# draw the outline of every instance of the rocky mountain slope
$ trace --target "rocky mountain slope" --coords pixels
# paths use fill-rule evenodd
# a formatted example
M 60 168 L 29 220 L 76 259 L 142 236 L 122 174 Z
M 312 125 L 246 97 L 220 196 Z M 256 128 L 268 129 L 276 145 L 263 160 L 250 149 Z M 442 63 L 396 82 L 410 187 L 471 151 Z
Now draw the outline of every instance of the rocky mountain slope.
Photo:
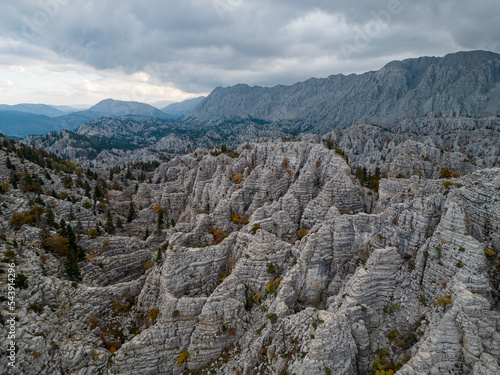
M 282 126 L 291 121 L 299 126 L 300 131 L 311 131 L 323 133 L 336 128 L 344 128 L 360 122 L 367 122 L 382 125 L 390 125 L 401 118 L 412 117 L 420 117 L 432 112 L 457 113 L 465 115 L 495 115 L 500 113 L 500 55 L 490 52 L 478 51 L 449 54 L 442 58 L 426 57 L 391 62 L 378 71 L 365 73 L 360 75 L 335 75 L 322 79 L 313 78 L 290 86 L 279 85 L 274 87 L 252 87 L 242 84 L 226 88 L 217 88 L 188 115 L 186 120 L 198 123 L 218 123 L 244 118 L 252 118 L 274 122 L 280 122 Z
M 175 118 L 179 118 L 185 115 L 190 113 L 205 97 L 201 96 L 196 98 L 188 99 L 184 101 L 170 104 L 162 108 L 161 107 L 161 111 Z
M 325 141 L 259 142 L 234 151 L 223 149 L 197 150 L 152 168 L 145 164 L 118 170 L 86 169 L 11 141 L 1 140 L 0 173 L 10 179 L 1 186 L 2 280 L 7 279 L 7 263 L 16 262 L 17 284 L 17 366 L 12 374 L 389 374 L 500 374 L 499 256 L 500 242 L 500 168 L 485 168 L 466 173 L 441 166 L 440 176 L 433 176 L 433 163 L 406 179 L 406 170 L 396 170 L 417 161 L 411 153 L 393 154 L 388 177 L 371 172 L 371 179 L 352 173 L 353 155 L 346 156 L 333 142 L 367 130 L 357 147 L 376 153 L 383 129 L 362 125 L 342 133 L 332 132 Z M 399 145 L 426 149 L 429 159 L 442 154 L 408 139 Z M 0 371 L 6 372 L 7 356 L 1 356 Z M 0 284 L 1 294 L 6 295 L 7 283 Z
M 459 116 L 436 115 L 399 121 L 391 129 L 369 124 L 360 124 L 344 129 L 336 129 L 321 136 L 309 133 L 293 134 L 284 130 L 273 129 L 271 124 L 258 124 L 248 121 L 223 125 L 192 128 L 191 124 L 154 119 L 130 118 L 101 119 L 86 123 L 79 128 L 76 134 L 68 131 L 56 132 L 41 136 L 26 137 L 23 143 L 47 150 L 63 157 L 68 157 L 85 165 L 124 165 L 130 162 L 139 161 L 147 162 L 191 151 L 199 147 L 208 148 L 224 144 L 231 148 L 240 148 L 254 141 L 272 141 L 305 140 L 317 143 L 323 142 L 331 148 L 339 148 L 349 155 L 351 168 L 363 167 L 373 171 L 377 167 L 394 177 L 399 173 L 411 174 L 417 169 L 428 178 L 438 176 L 442 167 L 452 168 L 462 173 L 498 165 L 500 153 L 500 117 L 475 118 Z

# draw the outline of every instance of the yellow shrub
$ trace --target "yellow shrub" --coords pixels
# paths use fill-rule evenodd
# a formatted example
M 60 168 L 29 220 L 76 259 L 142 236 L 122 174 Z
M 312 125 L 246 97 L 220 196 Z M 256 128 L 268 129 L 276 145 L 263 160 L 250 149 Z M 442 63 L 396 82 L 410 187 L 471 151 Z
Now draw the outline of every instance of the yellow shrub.
M 178 365 L 180 366 L 185 362 L 186 362 L 189 357 L 189 352 L 187 350 L 183 350 L 180 354 L 178 360 Z
M 88 235 L 93 239 L 95 239 L 99 234 L 99 233 L 96 229 L 92 229 L 88 231 L 87 234 Z
M 444 307 L 448 305 L 451 305 L 452 301 L 452 299 L 451 295 L 445 295 L 439 298 L 438 298 L 434 304 L 435 306 L 438 305 L 439 305 Z
M 301 239 L 308 234 L 308 231 L 305 229 L 300 229 L 297 233 L 299 240 Z
M 281 280 L 281 278 L 278 278 L 278 279 L 272 282 L 268 282 L 266 288 L 268 293 L 275 293 L 277 290 L 280 284 Z
M 159 314 L 159 308 L 154 308 L 149 311 L 148 315 L 152 321 L 155 321 L 157 318 Z
M 241 183 L 243 180 L 243 176 L 244 178 L 243 174 L 237 174 L 233 177 L 232 181 L 235 183 Z
M 51 237 L 50 237 L 45 240 L 47 246 L 59 256 L 65 256 L 68 250 L 69 246 L 69 240 L 66 238 L 58 234 L 55 235 Z
M 238 225 L 242 222 L 241 221 L 238 215 L 234 213 L 231 213 L 231 218 L 234 223 Z
M 488 247 L 485 247 L 484 250 L 485 255 L 491 257 L 495 256 L 496 254 L 496 252 Z

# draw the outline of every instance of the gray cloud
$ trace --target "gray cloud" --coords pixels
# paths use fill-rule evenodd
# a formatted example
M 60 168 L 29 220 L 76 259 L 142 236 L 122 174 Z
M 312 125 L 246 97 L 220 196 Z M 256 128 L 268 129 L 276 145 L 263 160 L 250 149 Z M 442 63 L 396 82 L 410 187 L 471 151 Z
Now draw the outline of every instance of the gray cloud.
M 143 1 L 63 0 L 19 0 L 11 3 L 1 2 L 0 7 L 0 34 L 52 51 L 63 58 L 70 59 L 104 70 L 115 70 L 128 74 L 147 72 L 159 83 L 172 85 L 186 92 L 208 92 L 216 86 L 231 85 L 240 82 L 263 85 L 287 84 L 306 79 L 311 76 L 321 77 L 337 73 L 361 72 L 376 69 L 392 59 L 425 55 L 441 55 L 458 50 L 485 49 L 500 52 L 500 3 L 487 0 L 470 1 L 432 0 L 354 0 L 349 2 L 337 0 L 310 1 L 286 0 L 191 0 L 175 1 L 147 0 Z M 12 50 L 0 50 L 0 56 L 29 55 L 33 48 L 11 46 Z

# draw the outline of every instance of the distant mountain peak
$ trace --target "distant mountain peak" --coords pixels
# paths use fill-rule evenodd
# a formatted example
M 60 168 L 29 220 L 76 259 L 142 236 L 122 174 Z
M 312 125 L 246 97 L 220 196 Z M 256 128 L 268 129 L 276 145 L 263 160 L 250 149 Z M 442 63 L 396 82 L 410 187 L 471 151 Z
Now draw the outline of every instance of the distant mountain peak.
M 146 116 L 151 117 L 164 118 L 168 117 L 165 113 L 150 105 L 149 104 L 132 101 L 125 101 L 117 100 L 109 98 L 101 101 L 89 109 L 89 111 L 98 112 L 109 115 L 114 116 L 123 116 L 127 115 Z
M 50 117 L 55 117 L 60 116 L 66 113 L 52 106 L 41 104 L 21 103 L 14 105 L 0 105 L 0 111 L 14 111 L 33 114 L 36 115 L 42 115 Z

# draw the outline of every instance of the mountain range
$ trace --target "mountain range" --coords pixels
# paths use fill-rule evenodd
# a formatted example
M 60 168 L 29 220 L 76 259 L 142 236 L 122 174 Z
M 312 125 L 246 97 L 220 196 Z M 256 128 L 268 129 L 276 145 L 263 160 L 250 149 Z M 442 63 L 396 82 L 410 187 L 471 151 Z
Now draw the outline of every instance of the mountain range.
M 84 123 L 95 120 L 102 117 L 111 118 L 126 116 L 136 116 L 147 118 L 170 119 L 178 118 L 190 112 L 202 98 L 198 98 L 179 103 L 172 103 L 172 107 L 168 106 L 162 111 L 148 104 L 135 102 L 107 99 L 100 102 L 86 110 L 80 111 L 72 107 L 62 106 L 56 107 L 40 104 L 20 104 L 12 106 L 6 105 L 0 105 L 0 132 L 9 136 L 24 137 L 34 134 L 44 134 L 51 131 L 68 130 L 74 130 Z
M 0 105 L 0 111 L 12 111 L 28 113 L 38 115 L 42 115 L 50 117 L 55 117 L 65 115 L 69 111 L 64 111 L 56 108 L 52 106 L 41 104 L 27 104 L 23 104 L 11 105 Z
M 332 75 L 326 78 L 314 78 L 288 86 L 261 87 L 242 84 L 224 88 L 218 86 L 209 96 L 190 99 L 180 103 L 173 103 L 160 110 L 148 104 L 105 99 L 87 110 L 65 114 L 61 110 L 49 106 L 24 104 L 13 106 L 0 106 L 0 133 L 22 137 L 31 134 L 43 134 L 50 131 L 64 129 L 73 130 L 86 122 L 103 117 L 139 116 L 166 119 L 179 119 L 184 124 L 194 126 L 219 126 L 249 122 L 259 125 L 266 124 L 267 128 L 297 134 L 304 131 L 322 134 L 337 128 L 345 128 L 358 123 L 371 123 L 390 127 L 405 118 L 417 118 L 432 114 L 468 116 L 500 116 L 500 54 L 485 51 L 455 52 L 443 57 L 423 57 L 390 62 L 381 69 L 362 74 Z
M 388 126 L 403 118 L 414 118 L 437 112 L 456 113 L 463 115 L 500 115 L 500 55 L 492 52 L 479 51 L 451 53 L 443 57 L 424 57 L 390 62 L 381 69 L 359 75 L 333 75 L 326 78 L 314 78 L 288 86 L 263 87 L 240 84 L 225 88 L 218 87 L 187 116 L 186 120 L 191 122 L 215 124 L 244 119 L 258 119 L 278 123 L 281 127 L 294 122 L 302 132 L 306 130 L 323 133 L 334 128 L 343 128 L 362 122 L 367 122 Z
M 498 92 L 499 55 L 480 51 L 392 62 L 377 72 L 310 80 L 290 86 L 267 88 L 242 85 L 217 89 L 181 119 L 159 119 L 157 109 L 141 103 L 106 100 L 87 110 L 57 117 L 6 111 L 0 115 L 34 116 L 51 124 L 71 124 L 76 130 L 54 131 L 16 141 L 0 136 L 0 253 L 0 296 L 15 292 L 15 318 L 0 314 L 0 325 L 12 327 L 15 319 L 16 341 L 0 359 L 0 374 L 8 371 L 10 356 L 16 355 L 15 374 L 103 374 L 334 375 L 500 374 L 500 124 Z M 5 297 L 0 300 L 1 311 L 9 311 L 12 301 Z

